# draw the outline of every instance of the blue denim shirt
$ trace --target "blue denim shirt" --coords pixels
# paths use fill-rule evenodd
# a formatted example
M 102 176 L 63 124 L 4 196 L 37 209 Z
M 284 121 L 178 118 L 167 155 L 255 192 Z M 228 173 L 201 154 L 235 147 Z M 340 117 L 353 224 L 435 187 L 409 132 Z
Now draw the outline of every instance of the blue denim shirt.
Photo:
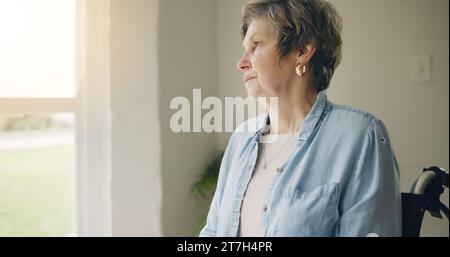
M 327 95 L 323 91 L 318 94 L 316 102 L 300 127 L 295 149 L 287 161 L 273 173 L 271 182 L 264 196 L 264 204 L 261 208 L 261 230 L 264 236 L 401 236 L 401 195 L 399 187 L 399 171 L 397 162 L 384 124 L 369 113 L 344 106 L 336 105 L 327 100 Z M 216 189 L 207 218 L 207 223 L 200 233 L 200 236 L 216 236 L 235 237 L 238 231 L 241 205 L 257 159 L 259 141 L 269 122 L 268 115 L 263 114 L 245 122 L 232 134 L 222 160 Z

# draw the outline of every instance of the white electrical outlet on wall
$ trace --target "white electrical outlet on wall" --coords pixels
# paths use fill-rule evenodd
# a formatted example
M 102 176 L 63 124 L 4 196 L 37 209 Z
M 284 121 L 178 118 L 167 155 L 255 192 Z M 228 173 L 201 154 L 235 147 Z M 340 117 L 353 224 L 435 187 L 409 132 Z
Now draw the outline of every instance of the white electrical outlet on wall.
M 432 59 L 430 54 L 426 54 L 428 55 L 421 55 L 411 56 L 410 59 L 410 81 L 415 82 L 426 82 L 431 80 L 431 65 Z

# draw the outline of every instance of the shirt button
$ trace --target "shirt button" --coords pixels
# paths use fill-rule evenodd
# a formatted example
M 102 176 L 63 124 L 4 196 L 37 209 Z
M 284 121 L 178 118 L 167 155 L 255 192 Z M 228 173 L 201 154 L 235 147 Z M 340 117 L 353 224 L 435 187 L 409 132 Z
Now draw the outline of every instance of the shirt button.
M 267 210 L 267 206 L 265 205 L 263 205 L 263 212 L 266 212 Z
M 283 172 L 283 168 L 279 167 L 277 169 L 277 173 L 282 173 Z

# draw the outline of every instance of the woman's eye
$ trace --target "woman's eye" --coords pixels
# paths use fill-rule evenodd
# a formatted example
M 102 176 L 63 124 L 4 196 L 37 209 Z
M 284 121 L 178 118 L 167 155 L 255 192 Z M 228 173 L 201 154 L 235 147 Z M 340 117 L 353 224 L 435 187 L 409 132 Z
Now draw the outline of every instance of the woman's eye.
M 253 50 L 254 50 L 259 46 L 261 45 L 261 42 L 253 42 Z

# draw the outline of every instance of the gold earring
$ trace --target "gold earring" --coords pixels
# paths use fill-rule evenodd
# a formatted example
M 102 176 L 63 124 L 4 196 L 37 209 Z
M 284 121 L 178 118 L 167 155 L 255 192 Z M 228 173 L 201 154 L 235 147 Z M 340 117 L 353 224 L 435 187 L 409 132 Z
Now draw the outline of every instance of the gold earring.
M 297 75 L 301 77 L 306 71 L 306 65 L 302 65 L 304 66 L 302 68 L 300 64 L 299 63 L 296 67 L 296 71 Z
M 296 67 L 296 74 L 301 77 L 302 76 L 300 68 L 300 64 L 299 63 Z

